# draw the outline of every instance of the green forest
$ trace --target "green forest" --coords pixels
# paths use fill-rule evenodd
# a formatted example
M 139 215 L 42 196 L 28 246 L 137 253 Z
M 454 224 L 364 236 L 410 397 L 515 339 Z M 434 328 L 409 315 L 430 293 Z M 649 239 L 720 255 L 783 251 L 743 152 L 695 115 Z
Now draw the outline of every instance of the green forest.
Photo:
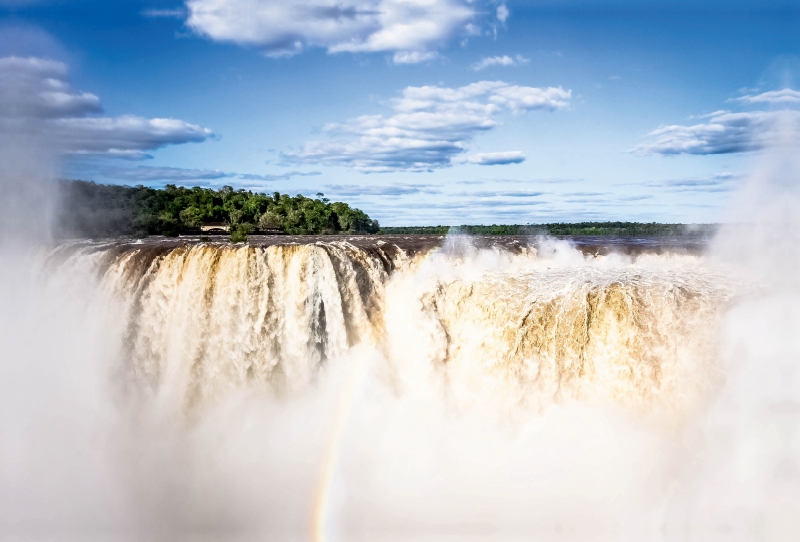
M 299 235 L 303 234 L 378 233 L 380 224 L 361 211 L 341 202 L 331 202 L 320 193 L 315 199 L 300 195 L 290 196 L 276 192 L 271 195 L 235 189 L 227 185 L 217 190 L 198 187 L 188 188 L 169 185 L 162 189 L 137 186 L 104 185 L 85 181 L 63 181 L 60 187 L 61 202 L 58 225 L 64 236 L 96 237 L 164 235 L 173 236 L 198 233 L 202 224 L 212 222 L 224 222 L 230 226 L 232 241 L 245 241 L 248 234 L 266 230 Z
M 456 227 L 446 226 L 406 227 L 382 227 L 379 233 L 404 235 L 411 234 L 444 235 L 450 233 L 460 233 L 471 235 L 561 235 L 569 236 L 586 235 L 647 236 L 663 236 L 712 235 L 716 230 L 717 226 L 713 224 L 676 224 L 621 222 L 584 222 L 580 223 L 563 223 L 512 225 L 465 225 Z
M 712 224 L 675 224 L 620 222 L 553 223 L 549 224 L 382 227 L 365 213 L 342 202 L 331 202 L 320 193 L 314 198 L 287 195 L 276 192 L 271 195 L 236 189 L 226 185 L 218 190 L 198 187 L 189 188 L 167 185 L 162 189 L 139 186 L 106 185 L 77 180 L 60 183 L 61 202 L 58 223 L 59 231 L 66 237 L 99 237 L 164 235 L 171 236 L 201 234 L 201 225 L 209 223 L 226 223 L 230 228 L 231 241 L 245 241 L 248 235 L 264 232 L 298 235 L 323 234 L 444 235 L 450 233 L 460 233 L 472 235 L 566 235 L 669 236 L 712 235 L 717 227 Z

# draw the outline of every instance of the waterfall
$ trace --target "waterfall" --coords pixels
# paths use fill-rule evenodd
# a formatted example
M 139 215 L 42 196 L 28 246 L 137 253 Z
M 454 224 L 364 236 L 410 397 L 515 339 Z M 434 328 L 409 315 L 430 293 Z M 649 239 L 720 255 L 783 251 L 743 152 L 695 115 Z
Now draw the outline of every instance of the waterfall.
M 211 403 L 238 388 L 267 387 L 280 394 L 298 392 L 314 382 L 320 370 L 359 344 L 380 349 L 396 383 L 421 364 L 447 383 L 452 401 L 464 403 L 477 396 L 501 398 L 507 407 L 542 409 L 561 400 L 591 396 L 631 406 L 684 410 L 715 385 L 715 325 L 731 294 L 730 285 L 695 256 L 587 257 L 568 247 L 569 261 L 538 256 L 536 250 L 510 252 L 499 250 L 433 251 L 414 257 L 392 243 L 360 248 L 345 241 L 303 245 L 243 246 L 204 244 L 171 246 L 124 244 L 63 246 L 50 257 L 53 266 L 92 256 L 101 288 L 112 291 L 124 329 L 123 367 L 129 382 L 174 401 L 182 408 Z

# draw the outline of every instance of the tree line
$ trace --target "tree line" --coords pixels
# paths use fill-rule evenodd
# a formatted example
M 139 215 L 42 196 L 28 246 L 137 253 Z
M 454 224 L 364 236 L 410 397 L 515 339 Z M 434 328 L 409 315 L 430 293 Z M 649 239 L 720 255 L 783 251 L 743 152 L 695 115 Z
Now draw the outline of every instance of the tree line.
M 189 188 L 167 185 L 162 189 L 138 186 L 105 185 L 85 181 L 76 180 L 61 182 L 57 225 L 63 236 L 98 237 L 163 235 L 172 236 L 199 232 L 202 223 L 221 222 L 230 225 L 231 239 L 235 242 L 246 240 L 247 235 L 262 230 L 279 230 L 288 235 L 377 233 L 380 225 L 365 213 L 342 202 L 330 202 L 321 192 L 314 198 L 286 195 L 275 192 L 271 195 L 224 186 L 218 190 L 198 187 Z
M 651 236 L 677 236 L 696 235 L 701 236 L 714 234 L 717 226 L 713 224 L 676 224 L 621 222 L 582 222 L 580 223 L 559 223 L 516 225 L 471 225 L 455 226 L 387 227 L 380 228 L 380 234 L 392 234 L 403 235 L 412 234 L 445 235 L 449 233 L 461 233 L 471 235 L 557 235 L 571 236 L 584 235 Z
M 443 235 L 456 232 L 472 235 L 566 235 L 670 236 L 713 235 L 717 226 L 713 224 L 670 224 L 626 222 L 590 222 L 512 225 L 490 225 L 382 227 L 365 213 L 342 202 L 331 202 L 320 193 L 314 198 L 286 195 L 275 192 L 271 195 L 224 186 L 218 189 L 196 187 L 190 188 L 167 185 L 162 189 L 139 186 L 105 185 L 87 181 L 76 180 L 60 182 L 59 212 L 57 218 L 58 231 L 65 237 L 100 237 L 197 234 L 203 224 L 214 222 L 226 223 L 230 228 L 231 239 L 236 242 L 245 240 L 249 234 L 267 230 L 295 235 L 314 234 L 412 234 Z

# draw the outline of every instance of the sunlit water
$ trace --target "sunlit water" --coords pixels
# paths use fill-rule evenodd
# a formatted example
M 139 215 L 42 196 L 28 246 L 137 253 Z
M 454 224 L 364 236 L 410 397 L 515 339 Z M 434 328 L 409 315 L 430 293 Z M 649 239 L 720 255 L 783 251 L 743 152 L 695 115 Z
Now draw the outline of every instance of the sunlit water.
M 769 356 L 800 353 L 794 330 L 800 321 L 790 295 L 774 297 L 769 281 L 739 271 L 693 247 L 647 245 L 636 250 L 597 250 L 552 240 L 482 242 L 459 236 L 425 245 L 364 239 L 243 245 L 191 242 L 100 243 L 70 242 L 37 252 L 16 282 L 4 281 L 5 297 L 25 309 L 4 323 L 4 346 L 19 362 L 3 364 L 4 419 L 0 527 L 4 539 L 169 540 L 788 540 L 798 531 L 792 504 L 798 495 L 797 393 L 781 388 L 781 370 Z

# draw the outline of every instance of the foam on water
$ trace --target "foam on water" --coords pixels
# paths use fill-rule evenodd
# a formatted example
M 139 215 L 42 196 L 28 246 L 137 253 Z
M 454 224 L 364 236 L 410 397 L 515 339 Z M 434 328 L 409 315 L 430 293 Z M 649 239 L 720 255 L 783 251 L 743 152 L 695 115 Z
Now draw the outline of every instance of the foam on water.
M 90 366 L 102 365 L 96 409 L 109 409 L 113 423 L 97 430 L 108 445 L 99 452 L 111 478 L 85 498 L 104 500 L 105 517 L 117 534 L 168 539 L 252 537 L 293 540 L 385 540 L 424 536 L 507 540 L 539 538 L 637 540 L 663 531 L 670 484 L 684 472 L 682 456 L 695 448 L 679 439 L 723 385 L 718 331 L 723 313 L 749 289 L 698 255 L 585 256 L 564 242 L 539 243 L 538 250 L 475 249 L 466 237 L 447 241 L 442 249 L 413 256 L 390 244 L 359 248 L 346 242 L 260 247 L 201 244 L 171 247 L 148 244 L 64 244 L 40 257 L 41 278 L 54 296 L 80 292 L 83 319 L 103 313 L 101 349 Z M 59 531 L 83 534 L 80 514 L 72 513 Z

